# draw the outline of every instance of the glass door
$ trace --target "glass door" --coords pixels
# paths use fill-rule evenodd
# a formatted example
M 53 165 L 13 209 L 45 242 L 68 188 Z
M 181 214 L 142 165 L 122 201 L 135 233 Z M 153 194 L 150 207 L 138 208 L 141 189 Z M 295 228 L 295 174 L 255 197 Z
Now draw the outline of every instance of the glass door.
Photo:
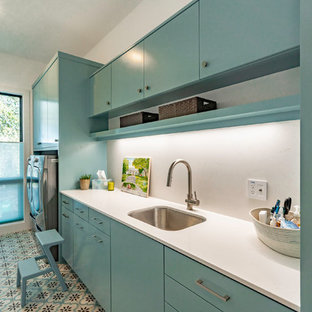
M 23 150 L 22 97 L 18 95 L 0 93 L 0 224 L 5 223 L 23 220 L 24 216 L 23 187 L 23 165 L 24 161 L 23 156 Z

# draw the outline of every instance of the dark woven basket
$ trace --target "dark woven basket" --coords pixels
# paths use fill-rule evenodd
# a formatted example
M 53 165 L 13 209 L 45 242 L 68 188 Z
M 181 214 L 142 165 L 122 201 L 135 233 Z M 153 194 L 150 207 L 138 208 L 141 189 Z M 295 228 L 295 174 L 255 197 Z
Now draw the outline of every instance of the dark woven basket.
M 159 119 L 159 115 L 154 113 L 142 112 L 138 112 L 140 113 L 136 113 L 129 115 L 121 117 L 120 118 L 120 127 L 125 127 L 140 124 L 149 122 L 156 121 Z
M 184 100 L 170 104 L 162 106 L 159 107 L 159 119 L 161 120 L 176 117 L 207 111 L 216 109 L 218 104 L 214 101 L 210 100 L 208 100 L 198 97 L 188 99 Z

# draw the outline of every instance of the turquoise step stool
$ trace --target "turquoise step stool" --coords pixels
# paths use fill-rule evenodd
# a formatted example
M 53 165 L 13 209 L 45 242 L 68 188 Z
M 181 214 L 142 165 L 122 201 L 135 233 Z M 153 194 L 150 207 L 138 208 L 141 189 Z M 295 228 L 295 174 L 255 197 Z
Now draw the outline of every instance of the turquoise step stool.
M 17 287 L 21 287 L 21 306 L 24 307 L 26 303 L 26 284 L 28 279 L 34 278 L 38 276 L 46 274 L 53 271 L 57 277 L 62 287 L 63 291 L 67 291 L 67 287 L 62 276 L 54 259 L 50 250 L 52 246 L 63 244 L 64 240 L 60 234 L 55 230 L 47 230 L 49 231 L 36 232 L 35 234 L 42 248 L 44 255 L 38 256 L 24 260 L 18 262 L 17 271 Z M 46 257 L 50 265 L 48 269 L 40 270 L 36 260 L 44 259 Z

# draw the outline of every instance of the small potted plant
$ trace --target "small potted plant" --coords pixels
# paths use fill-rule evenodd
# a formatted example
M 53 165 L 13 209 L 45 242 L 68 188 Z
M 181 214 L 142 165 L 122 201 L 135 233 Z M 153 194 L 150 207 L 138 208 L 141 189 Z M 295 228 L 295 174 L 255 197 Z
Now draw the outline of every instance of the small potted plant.
M 80 189 L 83 190 L 88 190 L 90 185 L 90 182 L 91 174 L 85 174 L 80 177 Z

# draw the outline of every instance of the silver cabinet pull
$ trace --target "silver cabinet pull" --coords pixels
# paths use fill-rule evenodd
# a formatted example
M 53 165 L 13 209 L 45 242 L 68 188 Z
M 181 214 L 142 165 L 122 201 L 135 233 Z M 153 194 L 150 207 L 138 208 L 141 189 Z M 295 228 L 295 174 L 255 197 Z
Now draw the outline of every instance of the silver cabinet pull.
M 140 88 L 138 89 L 137 90 L 138 93 L 142 93 L 142 89 Z
M 150 88 L 150 86 L 146 85 L 145 88 L 145 90 L 149 90 Z
M 99 240 L 98 243 L 103 243 L 103 240 Z
M 65 218 L 69 218 L 69 216 L 63 213 L 62 214 Z
M 197 280 L 196 283 L 197 285 L 205 290 L 211 294 L 215 296 L 221 300 L 225 302 L 226 302 L 231 298 L 227 295 L 222 296 L 212 290 L 208 288 L 204 285 L 202 280 Z
M 60 140 L 56 139 L 53 141 L 57 142 Z
M 107 101 L 106 104 L 109 105 L 110 105 L 110 101 Z
M 69 203 L 63 200 L 62 202 L 67 205 L 69 204 Z
M 95 217 L 92 218 L 92 219 L 97 222 L 97 223 L 101 225 L 102 224 L 104 224 L 102 223 L 104 222 L 99 219 Z M 98 222 L 98 220 L 99 220 L 99 221 Z
M 84 213 L 84 211 L 82 210 L 78 211 L 81 213 Z
M 204 68 L 208 67 L 208 62 L 207 61 L 203 61 L 202 64 L 203 69 Z

